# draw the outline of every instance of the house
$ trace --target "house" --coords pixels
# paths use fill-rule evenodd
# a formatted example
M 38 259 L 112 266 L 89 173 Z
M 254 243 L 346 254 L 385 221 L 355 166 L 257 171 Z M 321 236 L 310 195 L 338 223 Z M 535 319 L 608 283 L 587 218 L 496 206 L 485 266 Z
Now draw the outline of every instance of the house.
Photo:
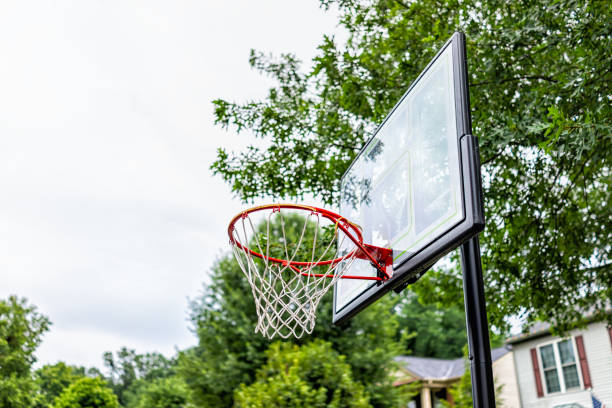
M 508 339 L 505 346 L 492 350 L 493 370 L 497 398 L 505 408 L 596 408 L 603 407 L 612 408 L 612 328 L 607 327 L 605 323 L 590 323 L 585 328 L 572 330 L 566 337 L 552 336 L 550 324 L 538 322 L 526 333 Z M 447 390 L 463 376 L 466 361 L 462 358 L 450 360 L 409 356 L 399 356 L 395 360 L 400 367 L 393 385 L 399 386 L 420 382 L 420 394 L 407 406 L 411 408 L 437 408 L 441 400 L 452 402 L 452 397 Z
M 520 405 L 524 408 L 589 408 L 597 406 L 596 400 L 608 407 L 612 407 L 612 328 L 608 328 L 605 323 L 591 323 L 585 328 L 571 331 L 567 337 L 558 337 L 551 335 L 549 324 L 539 323 L 531 329 L 529 333 L 510 338 L 506 343 L 512 347 L 520 397 Z
M 420 389 L 418 397 L 407 406 L 411 408 L 438 408 L 440 400 L 453 401 L 448 388 L 460 379 L 465 370 L 466 365 L 464 358 L 460 358 L 451 360 L 409 356 L 400 356 L 395 359 L 400 368 L 393 385 L 400 386 L 420 381 Z M 496 387 L 502 386 L 498 398 L 502 400 L 505 407 L 519 407 L 519 397 L 512 353 L 509 347 L 501 347 L 492 350 L 493 370 Z

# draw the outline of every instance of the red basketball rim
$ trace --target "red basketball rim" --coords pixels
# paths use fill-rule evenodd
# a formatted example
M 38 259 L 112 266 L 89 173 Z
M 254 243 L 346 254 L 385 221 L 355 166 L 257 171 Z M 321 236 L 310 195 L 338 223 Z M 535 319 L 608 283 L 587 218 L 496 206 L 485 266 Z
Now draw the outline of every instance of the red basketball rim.
M 310 267 L 336 264 L 344 260 L 353 256 L 353 252 L 357 252 L 356 257 L 367 259 L 382 272 L 387 280 L 390 276 L 386 270 L 390 257 L 390 250 L 386 248 L 380 248 L 369 245 L 363 243 L 363 237 L 359 226 L 351 222 L 340 215 L 328 210 L 312 206 L 296 204 L 269 204 L 250 208 L 236 215 L 231 221 L 228 227 L 228 233 L 231 244 L 252 255 L 265 260 L 288 266 L 297 272 L 302 273 L 301 267 Z M 314 262 L 300 261 L 290 261 L 264 255 L 252 249 L 247 247 L 236 240 L 232 234 L 235 229 L 235 225 L 238 220 L 246 218 L 249 214 L 260 211 L 271 210 L 275 212 L 279 211 L 283 208 L 308 211 L 312 214 L 318 214 L 331 221 L 358 247 L 352 252 L 347 255 L 333 259 Z M 368 248 L 372 249 L 374 254 L 381 253 L 385 253 L 384 265 L 380 266 L 380 262 L 373 257 Z M 355 276 L 343 276 L 344 278 L 353 279 L 376 280 L 383 280 L 383 278 L 377 277 Z M 333 277 L 333 275 L 313 274 L 304 274 L 319 277 Z

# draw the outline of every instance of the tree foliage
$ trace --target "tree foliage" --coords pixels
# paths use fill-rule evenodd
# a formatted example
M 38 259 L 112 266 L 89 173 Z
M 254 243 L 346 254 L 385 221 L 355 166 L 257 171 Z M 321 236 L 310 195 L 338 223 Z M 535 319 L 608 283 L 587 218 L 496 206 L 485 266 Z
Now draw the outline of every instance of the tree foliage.
M 6 300 L 0 300 L 0 406 L 8 408 L 18 408 L 30 406 L 34 397 L 35 383 L 31 373 L 32 364 L 36 361 L 34 353 L 41 341 L 42 336 L 48 329 L 50 323 L 47 318 L 36 311 L 36 307 L 27 305 L 26 299 L 20 299 L 15 296 L 11 296 Z
M 56 399 L 52 408 L 119 408 L 119 404 L 116 396 L 103 378 L 93 378 L 83 377 L 64 389 L 60 395 Z
M 104 378 L 99 370 L 95 368 L 86 369 L 82 367 L 69 366 L 62 361 L 52 365 L 45 365 L 35 371 L 34 374 L 37 392 L 33 406 L 35 408 L 47 408 L 53 405 L 54 400 L 68 387 L 79 379 L 86 377 L 94 377 Z
M 140 403 L 143 399 L 142 392 L 148 393 L 151 397 L 157 391 L 148 388 L 149 384 L 159 379 L 163 379 L 174 375 L 174 369 L 175 361 L 167 358 L 159 353 L 151 353 L 139 354 L 134 350 L 123 347 L 115 353 L 109 352 L 105 352 L 103 356 L 105 366 L 110 370 L 109 380 L 112 388 L 122 406 L 127 406 L 131 407 Z M 156 389 L 164 389 L 176 384 L 173 382 L 166 384 L 163 380 L 157 385 Z
M 403 297 L 398 304 L 398 314 L 399 328 L 398 335 L 402 340 L 405 348 L 413 355 L 418 356 L 448 359 L 458 358 L 463 355 L 463 348 L 467 342 L 465 315 L 463 308 L 455 306 L 447 308 L 439 308 L 434 304 L 424 304 L 419 301 L 418 297 L 409 292 L 407 296 Z
M 248 59 L 253 68 L 278 81 L 263 100 L 240 104 L 219 99 L 215 101 L 216 124 L 239 133 L 246 129 L 267 142 L 264 147 L 249 146 L 244 152 L 230 152 L 220 149 L 212 169 L 230 183 L 233 191 L 245 200 L 266 196 L 285 198 L 313 194 L 330 203 L 337 201 L 340 177 L 374 129 L 447 38 L 459 28 L 467 35 L 473 131 L 479 137 L 488 222 L 482 240 L 490 320 L 501 328 L 510 314 L 551 321 L 565 328 L 589 312 L 605 319 L 604 306 L 612 297 L 612 263 L 610 259 L 612 231 L 612 208 L 610 204 L 612 127 L 611 12 L 606 2 L 594 0 L 565 0 L 500 2 L 496 0 L 441 1 L 363 0 L 321 0 L 322 7 L 339 9 L 340 25 L 348 34 L 346 43 L 339 43 L 331 36 L 325 36 L 310 67 L 303 68 L 297 57 L 289 53 L 275 57 L 253 51 Z M 439 300 L 463 299 L 460 293 L 447 292 L 461 286 L 451 282 L 447 289 L 441 284 L 460 279 L 452 268 L 426 277 L 440 294 Z
M 292 408 L 303 407 L 327 407 L 334 408 L 347 407 L 364 408 L 371 407 L 363 386 L 358 382 L 354 381 L 350 366 L 345 362 L 345 358 L 333 350 L 330 343 L 318 340 L 301 346 L 285 343 L 273 343 L 266 353 L 268 361 L 257 372 L 257 380 L 249 386 L 243 385 L 235 392 L 235 407 L 259 407 L 263 408 L 282 407 Z
M 191 307 L 191 320 L 199 340 L 197 346 L 181 353 L 177 370 L 191 389 L 194 401 L 198 405 L 219 407 L 230 406 L 234 403 L 234 392 L 240 384 L 252 384 L 255 380 L 257 371 L 266 361 L 265 352 L 272 342 L 254 332 L 257 316 L 250 286 L 233 257 L 227 256 L 220 259 L 213 268 L 209 283 L 201 297 L 193 301 Z M 341 327 L 331 326 L 332 294 L 328 292 L 319 305 L 317 311 L 317 324 L 312 335 L 293 341 L 300 346 L 314 338 L 328 341 L 336 352 L 346 356 L 346 362 L 350 365 L 355 381 L 362 383 L 373 407 L 396 407 L 401 395 L 392 386 L 389 379 L 392 358 L 400 353 L 400 347 L 395 338 L 397 327 L 396 317 L 391 311 L 393 305 L 391 297 L 381 301 Z M 295 241 L 297 230 L 287 228 L 287 241 Z M 279 227 L 278 223 L 273 225 L 272 234 Z M 285 225 L 289 227 L 293 224 L 289 222 Z
M 73 367 L 69 366 L 62 362 L 52 365 L 46 365 L 35 371 L 35 375 L 38 391 L 34 405 L 36 408 L 45 408 L 50 406 L 53 402 L 62 392 L 66 388 L 81 377 L 75 371 Z
M 189 407 L 189 390 L 183 380 L 177 376 L 158 378 L 151 380 L 142 380 L 142 385 L 129 406 L 131 408 L 184 408 Z

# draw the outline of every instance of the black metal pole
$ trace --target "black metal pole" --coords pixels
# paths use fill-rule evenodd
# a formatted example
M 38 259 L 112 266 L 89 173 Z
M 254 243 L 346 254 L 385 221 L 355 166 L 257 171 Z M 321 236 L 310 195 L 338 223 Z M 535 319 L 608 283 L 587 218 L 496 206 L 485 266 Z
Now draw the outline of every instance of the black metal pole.
M 478 236 L 475 236 L 461 246 L 461 258 L 463 274 L 463 283 L 470 365 L 473 402 L 473 408 L 495 408 L 495 399 L 490 344 L 488 328 L 480 252 Z

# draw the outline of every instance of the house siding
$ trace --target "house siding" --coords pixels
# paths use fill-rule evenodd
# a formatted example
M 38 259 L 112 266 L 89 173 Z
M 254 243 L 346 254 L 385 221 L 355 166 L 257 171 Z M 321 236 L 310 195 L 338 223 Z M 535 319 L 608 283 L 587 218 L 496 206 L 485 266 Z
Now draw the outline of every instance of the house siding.
M 501 392 L 497 393 L 496 389 L 496 399 L 501 401 L 501 407 L 508 408 L 520 407 L 520 402 L 513 357 L 513 353 L 509 352 L 497 360 L 493 362 L 492 366 L 495 383 L 496 388 L 502 385 Z
M 602 323 L 590 324 L 587 328 L 572 331 L 570 336 L 582 335 L 591 377 L 592 389 L 585 389 L 563 393 L 557 393 L 538 398 L 534 374 L 531 360 L 530 349 L 551 341 L 561 339 L 558 337 L 546 336 L 523 342 L 514 345 L 514 354 L 521 404 L 522 408 L 551 408 L 562 404 L 577 403 L 586 408 L 592 407 L 591 392 L 607 406 L 612 406 L 612 354 L 607 327 Z
M 608 329 L 604 323 L 590 324 L 588 332 L 583 333 L 586 354 L 591 376 L 592 388 L 593 394 L 608 407 L 612 407 L 612 345 L 608 333 Z

